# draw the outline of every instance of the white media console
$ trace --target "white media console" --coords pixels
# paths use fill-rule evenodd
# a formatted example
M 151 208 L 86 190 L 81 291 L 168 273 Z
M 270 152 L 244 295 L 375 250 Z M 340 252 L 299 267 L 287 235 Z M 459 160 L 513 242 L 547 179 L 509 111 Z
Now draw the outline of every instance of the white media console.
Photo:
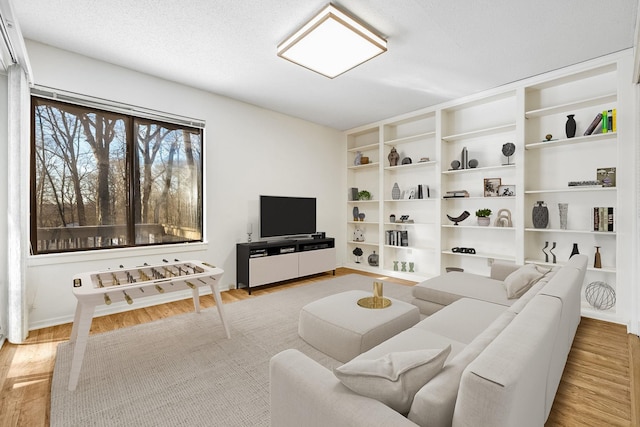
M 309 239 L 303 239 L 253 242 L 237 244 L 237 288 L 246 288 L 251 294 L 251 288 L 259 286 L 311 275 L 331 270 L 335 275 L 336 260 L 335 243 L 333 238 Z

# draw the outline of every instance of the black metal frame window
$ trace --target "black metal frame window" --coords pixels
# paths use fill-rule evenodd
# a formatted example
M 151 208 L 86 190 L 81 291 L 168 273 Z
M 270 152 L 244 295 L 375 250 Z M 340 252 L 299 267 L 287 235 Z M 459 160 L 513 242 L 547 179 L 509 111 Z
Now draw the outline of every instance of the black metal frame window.
M 203 129 L 39 97 L 31 97 L 31 253 L 38 254 L 203 241 Z

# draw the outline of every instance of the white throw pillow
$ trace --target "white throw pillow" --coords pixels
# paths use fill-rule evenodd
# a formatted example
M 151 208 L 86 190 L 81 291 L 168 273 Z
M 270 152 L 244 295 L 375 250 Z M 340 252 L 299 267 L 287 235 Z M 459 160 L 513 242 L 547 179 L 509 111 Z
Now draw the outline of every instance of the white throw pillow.
M 443 349 L 432 349 L 401 352 L 393 352 L 375 360 L 355 359 L 339 367 L 334 369 L 334 374 L 344 385 L 356 393 L 375 399 L 385 404 L 403 415 L 408 413 L 414 397 L 418 390 L 439 372 L 451 350 L 451 345 Z
M 508 299 L 512 299 L 521 297 L 525 293 L 550 270 L 537 267 L 535 264 L 527 264 L 507 276 L 504 281 L 503 284 L 506 290 Z

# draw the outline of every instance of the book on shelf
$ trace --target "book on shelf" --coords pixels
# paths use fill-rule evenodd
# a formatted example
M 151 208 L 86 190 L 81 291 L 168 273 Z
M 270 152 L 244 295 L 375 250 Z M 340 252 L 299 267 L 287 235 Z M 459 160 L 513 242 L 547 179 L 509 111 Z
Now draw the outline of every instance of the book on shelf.
M 617 111 L 616 109 L 612 109 L 612 132 L 617 132 Z
M 603 110 L 602 115 L 602 125 L 601 127 L 602 133 L 607 133 L 608 131 L 608 110 Z
M 601 128 L 603 133 L 612 132 L 617 132 L 617 109 L 610 109 L 608 110 L 603 110 L 602 115 L 602 124 Z
M 408 230 L 386 230 L 385 243 L 390 246 L 401 246 L 405 247 L 409 246 Z
M 456 198 L 469 197 L 469 195 L 468 191 L 464 190 L 454 190 L 452 191 L 447 191 L 443 197 L 446 198 Z
M 586 130 L 583 135 L 586 136 L 593 134 L 597 127 L 600 123 L 602 119 L 602 113 L 598 113 Z
M 604 232 L 611 232 L 615 231 L 615 211 L 613 207 L 593 207 L 593 231 Z

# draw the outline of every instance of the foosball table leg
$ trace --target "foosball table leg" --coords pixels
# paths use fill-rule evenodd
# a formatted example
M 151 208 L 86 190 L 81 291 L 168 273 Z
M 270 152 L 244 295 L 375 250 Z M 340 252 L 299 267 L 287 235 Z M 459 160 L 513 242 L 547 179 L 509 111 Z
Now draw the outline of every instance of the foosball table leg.
M 200 313 L 200 309 L 199 294 L 198 288 L 194 286 L 192 289 L 192 293 L 193 297 L 194 308 L 197 313 Z
M 68 390 L 72 392 L 76 388 L 78 381 L 86 348 L 87 342 L 95 308 L 95 304 L 79 303 L 76 308 L 70 342 L 75 343 L 74 347 L 69 379 Z
M 212 281 L 210 285 L 215 301 L 218 312 L 222 323 L 226 333 L 227 338 L 230 339 L 230 333 L 228 325 L 226 321 L 226 317 L 224 307 L 220 293 L 219 289 L 218 289 L 216 281 Z

